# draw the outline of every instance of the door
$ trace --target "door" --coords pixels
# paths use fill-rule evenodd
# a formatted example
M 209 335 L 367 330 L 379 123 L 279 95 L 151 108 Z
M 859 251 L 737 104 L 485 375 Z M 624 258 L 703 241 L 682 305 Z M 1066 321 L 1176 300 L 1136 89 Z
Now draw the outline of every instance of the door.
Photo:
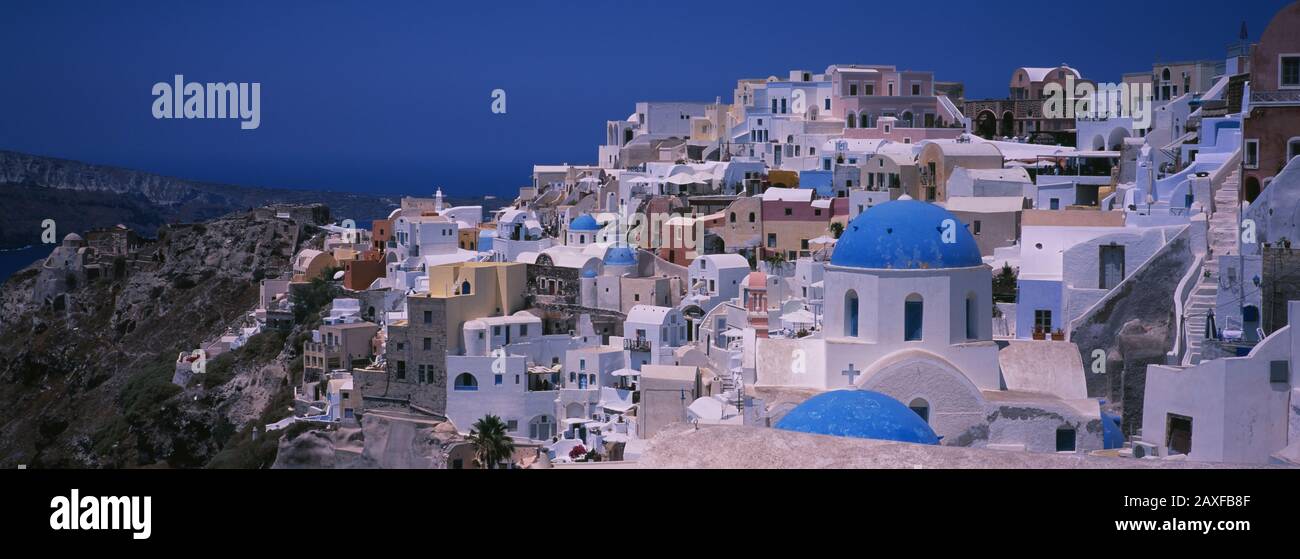
M 1099 270 L 1099 288 L 1109 290 L 1117 286 L 1124 278 L 1124 246 L 1112 245 L 1100 247 Z
M 1182 454 L 1189 455 L 1192 447 L 1192 426 L 1193 421 L 1190 417 L 1173 414 L 1167 414 L 1167 421 L 1166 445 L 1169 450 L 1170 454 Z

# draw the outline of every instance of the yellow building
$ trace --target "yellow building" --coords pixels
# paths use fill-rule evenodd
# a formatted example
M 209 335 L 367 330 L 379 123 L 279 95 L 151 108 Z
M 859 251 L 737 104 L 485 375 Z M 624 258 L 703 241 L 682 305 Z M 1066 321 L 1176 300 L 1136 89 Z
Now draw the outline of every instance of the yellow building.
M 406 298 L 407 319 L 393 322 L 389 326 L 385 352 L 387 365 L 387 382 L 363 386 L 364 394 L 396 398 L 409 398 L 411 403 L 442 414 L 446 409 L 446 356 L 463 354 L 465 343 L 461 334 L 465 323 L 478 318 L 509 315 L 524 308 L 528 265 L 521 263 L 467 262 L 435 266 L 427 270 L 429 292 L 412 294 Z

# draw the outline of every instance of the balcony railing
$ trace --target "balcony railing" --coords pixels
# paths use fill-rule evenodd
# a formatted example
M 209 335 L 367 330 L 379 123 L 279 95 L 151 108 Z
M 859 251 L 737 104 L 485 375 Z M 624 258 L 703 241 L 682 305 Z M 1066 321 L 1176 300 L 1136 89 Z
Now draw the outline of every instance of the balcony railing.
M 643 338 L 637 338 L 635 339 L 624 339 L 624 349 L 630 351 L 643 351 L 648 352 L 651 348 L 650 342 Z
M 1251 105 L 1300 105 L 1300 89 L 1294 89 L 1292 90 L 1256 91 L 1251 91 Z

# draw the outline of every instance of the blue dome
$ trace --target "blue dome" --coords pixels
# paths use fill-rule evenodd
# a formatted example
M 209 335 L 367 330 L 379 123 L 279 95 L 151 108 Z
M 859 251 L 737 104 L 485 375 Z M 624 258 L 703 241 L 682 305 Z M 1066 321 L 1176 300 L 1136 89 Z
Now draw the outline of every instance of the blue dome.
M 596 220 L 589 214 L 583 214 L 572 221 L 569 226 L 569 231 L 598 231 L 600 227 Z
M 637 258 L 633 249 L 625 246 L 615 246 L 609 248 L 605 254 L 604 259 L 604 264 L 609 265 L 619 266 L 634 265 L 637 263 Z
M 959 218 L 945 209 L 933 204 L 912 200 L 895 200 L 872 207 L 861 214 L 848 225 L 836 244 L 831 263 L 838 266 L 875 269 L 927 269 L 972 267 L 982 264 L 981 254 L 973 237 Z M 955 227 L 954 242 L 944 243 L 944 222 L 951 219 Z
M 935 445 L 939 443 L 939 438 L 925 421 L 915 412 L 891 397 L 874 391 L 856 390 L 840 390 L 820 394 L 809 399 L 794 408 L 778 421 L 774 427 L 784 430 L 808 433 Z
M 584 278 L 594 278 L 598 275 L 593 267 L 592 269 L 588 269 L 582 272 L 581 277 Z

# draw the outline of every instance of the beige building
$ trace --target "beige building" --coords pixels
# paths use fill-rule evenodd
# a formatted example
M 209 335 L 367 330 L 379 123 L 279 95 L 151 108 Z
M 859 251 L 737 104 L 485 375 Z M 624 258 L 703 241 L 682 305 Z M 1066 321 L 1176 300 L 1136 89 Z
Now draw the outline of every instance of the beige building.
M 337 262 L 331 254 L 313 249 L 302 249 L 295 257 L 293 263 L 293 282 L 309 282 L 318 277 L 322 277 L 325 271 L 330 268 L 337 267 Z
M 658 365 L 645 364 L 641 366 L 639 384 L 640 400 L 637 413 L 638 436 L 643 439 L 651 438 L 666 425 L 687 421 L 687 407 L 702 395 L 700 368 L 692 366 Z
M 981 256 L 991 256 L 996 248 L 1014 246 L 1020 236 L 1021 217 L 1025 201 L 1024 197 L 964 197 L 949 197 L 945 207 L 960 219 L 974 237 L 979 248 Z
M 732 251 L 746 247 L 754 247 L 760 245 L 763 222 L 762 217 L 762 202 L 759 196 L 743 196 L 732 202 L 724 211 L 724 217 L 721 224 L 708 230 L 717 235 L 723 242 L 727 251 Z
M 368 383 L 362 388 L 367 396 L 403 399 L 437 413 L 444 413 L 446 403 L 446 356 L 463 354 L 465 345 L 461 335 L 465 322 L 483 317 L 506 316 L 523 309 L 527 278 L 527 265 L 522 263 L 468 262 L 431 267 L 428 271 L 430 291 L 407 296 L 407 319 L 393 322 L 388 326 L 388 337 L 385 350 L 387 377 L 383 382 Z
M 947 183 L 955 167 L 959 166 L 969 169 L 999 169 L 1003 167 L 1004 160 L 1001 151 L 991 143 L 957 142 L 947 143 L 929 142 L 924 144 L 917 159 L 922 197 L 913 197 L 918 200 L 942 202 L 947 199 Z
M 303 358 L 303 365 L 308 377 L 324 372 L 336 370 L 350 370 L 356 365 L 363 366 L 373 358 L 374 352 L 372 341 L 380 326 L 369 322 L 357 322 L 341 324 L 324 324 L 316 331 L 315 336 L 319 336 L 319 341 L 309 341 L 304 343 Z

